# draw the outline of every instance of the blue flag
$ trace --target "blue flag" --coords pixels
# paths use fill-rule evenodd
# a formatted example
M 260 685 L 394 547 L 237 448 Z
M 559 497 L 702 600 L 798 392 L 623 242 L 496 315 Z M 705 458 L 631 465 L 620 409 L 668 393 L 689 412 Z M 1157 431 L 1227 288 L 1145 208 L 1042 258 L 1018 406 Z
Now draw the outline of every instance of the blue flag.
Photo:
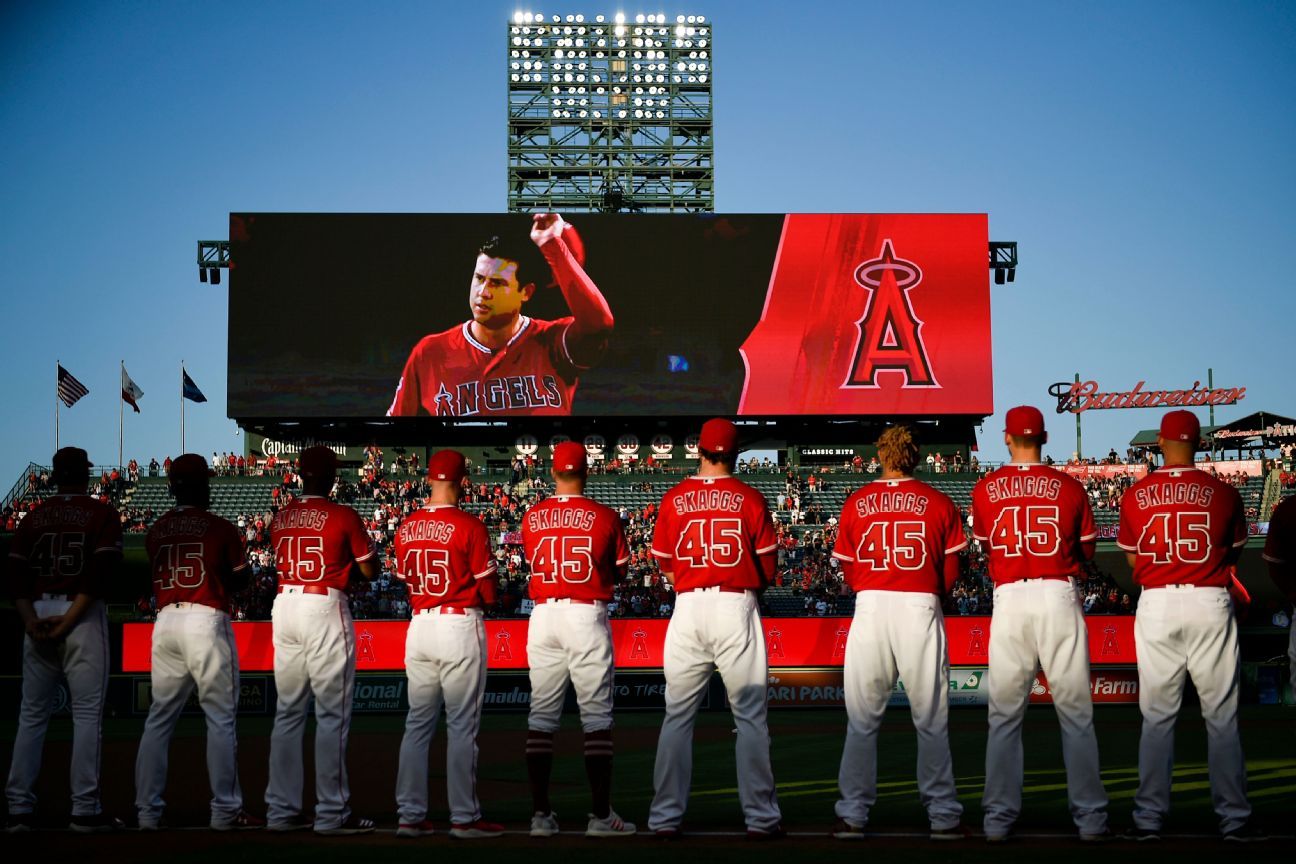
M 187 373 L 187 371 L 182 370 L 183 382 L 183 398 L 199 403 L 206 402 L 207 398 L 205 396 Z

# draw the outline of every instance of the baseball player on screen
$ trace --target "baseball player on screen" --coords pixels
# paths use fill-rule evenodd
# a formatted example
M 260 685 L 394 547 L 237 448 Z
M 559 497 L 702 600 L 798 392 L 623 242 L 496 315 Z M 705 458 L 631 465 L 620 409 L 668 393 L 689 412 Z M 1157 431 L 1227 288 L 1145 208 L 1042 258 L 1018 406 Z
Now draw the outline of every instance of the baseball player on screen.
M 501 836 L 504 826 L 484 821 L 476 791 L 478 748 L 477 744 L 486 680 L 486 647 L 482 608 L 493 604 L 497 596 L 497 575 L 484 522 L 458 508 L 467 471 L 462 453 L 443 449 L 428 460 L 430 495 L 427 505 L 402 521 L 393 544 L 398 576 L 407 585 L 413 615 L 408 630 L 405 659 L 410 705 L 400 750 L 396 792 L 399 815 L 398 837 L 416 838 L 434 833 L 433 823 L 427 819 L 429 747 L 443 703 L 447 718 L 447 783 L 452 835 L 464 839 Z
M 249 572 L 241 538 L 234 524 L 208 511 L 210 500 L 209 477 L 213 475 L 202 455 L 184 454 L 173 461 L 168 477 L 177 506 L 157 519 L 147 534 L 146 543 L 158 611 L 152 635 L 151 670 L 152 701 L 139 746 L 135 771 L 137 823 L 141 830 L 157 830 L 163 813 L 169 743 L 187 699 L 195 691 L 207 719 L 207 766 L 212 793 L 210 828 L 220 831 L 262 828 L 265 821 L 244 811 L 237 767 L 236 713 L 239 688 L 238 656 L 229 616 L 229 598 L 246 586 Z
M 677 602 L 667 629 L 664 648 L 665 712 L 654 768 L 655 795 L 649 814 L 649 828 L 666 839 L 678 837 L 690 790 L 692 767 L 692 736 L 696 713 L 715 670 L 721 672 L 737 732 L 736 751 L 738 795 L 745 817 L 748 839 L 765 840 L 784 836 L 770 760 L 770 741 L 767 724 L 768 653 L 755 595 L 770 583 L 776 566 L 776 540 L 767 505 L 760 492 L 732 476 L 737 454 L 737 428 L 726 419 L 712 419 L 703 425 L 699 439 L 700 469 L 664 495 L 650 550 L 677 593 Z
M 973 536 L 986 548 L 994 592 L 987 681 L 989 725 L 982 826 L 988 842 L 1006 841 L 1020 813 L 1023 781 L 1022 723 L 1038 666 L 1045 674 L 1060 723 L 1070 811 L 1082 841 L 1107 840 L 1107 796 L 1102 784 L 1092 708 L 1087 631 L 1073 578 L 1095 551 L 1097 532 L 1089 503 L 1081 483 L 1041 463 L 1041 451 L 1048 438 L 1040 410 L 1021 405 L 1008 411 L 1004 440 L 1012 461 L 983 478 L 972 491 Z
M 840 792 L 833 835 L 840 839 L 861 839 L 877 794 L 877 737 L 897 675 L 903 681 L 918 739 L 918 788 L 934 840 L 962 839 L 963 832 L 948 737 L 949 660 L 940 598 L 959 577 L 959 552 L 968 546 L 958 508 L 945 494 L 912 477 L 921 452 L 907 426 L 888 428 L 876 442 L 883 471 L 881 478 L 854 492 L 843 505 L 834 556 L 842 562 L 849 586 L 857 592 L 854 619 L 847 637 L 844 670 L 845 702 L 849 721 L 839 775 Z
M 121 520 L 117 510 L 87 495 L 90 462 L 84 449 L 66 446 L 53 455 L 52 476 L 58 493 L 40 504 L 19 523 L 9 549 L 9 590 L 25 630 L 22 663 L 22 698 L 6 791 L 8 803 L 7 832 L 29 831 L 35 827 L 36 784 L 40 770 L 44 739 L 61 678 L 67 679 L 73 725 L 70 786 L 72 792 L 70 829 L 79 833 L 117 830 L 122 823 L 102 813 L 100 797 L 101 728 L 109 670 L 107 616 L 102 598 L 122 554 Z
M 552 472 L 555 494 L 529 509 L 521 524 L 525 556 L 530 566 L 529 594 L 536 604 L 529 620 L 527 650 L 531 689 L 526 759 L 534 806 L 530 835 L 544 838 L 560 831 L 548 797 L 554 735 L 559 728 L 568 679 L 574 687 L 585 737 L 585 764 L 593 800 L 585 835 L 594 837 L 634 835 L 635 824 L 625 822 L 611 809 L 613 698 L 613 650 L 607 607 L 616 577 L 623 575 L 630 556 L 621 523 L 616 511 L 583 496 L 588 469 L 584 445 L 568 441 L 554 447 Z
M 1290 603 L 1296 603 L 1296 497 L 1289 497 L 1279 504 L 1271 516 L 1263 554 L 1272 580 Z M 1296 610 L 1293 610 L 1288 652 L 1292 696 L 1296 699 Z
M 1165 461 L 1162 467 L 1131 487 L 1122 498 L 1118 545 L 1125 550 L 1137 584 L 1141 586 L 1135 621 L 1140 710 L 1143 718 L 1139 749 L 1139 787 L 1134 799 L 1134 839 L 1157 839 L 1169 810 L 1174 754 L 1174 731 L 1187 675 L 1197 691 L 1207 734 L 1211 796 L 1224 840 L 1246 842 L 1265 838 L 1250 822 L 1251 808 L 1246 797 L 1246 771 L 1237 724 L 1240 659 L 1233 604 L 1228 591 L 1233 568 L 1247 539 L 1243 502 L 1236 488 L 1193 466 L 1201 435 L 1200 422 L 1190 411 L 1176 409 L 1163 416 L 1157 439 Z
M 584 248 L 576 232 L 557 214 L 535 214 L 529 240 L 540 250 L 571 311 L 571 316 L 548 322 L 522 315 L 522 308 L 543 282 L 543 263 L 521 242 L 493 237 L 479 249 L 470 285 L 469 302 L 471 319 L 446 331 L 425 337 L 414 347 L 405 365 L 387 416 L 417 416 L 570 415 L 579 374 L 600 361 L 615 321 L 606 300 L 583 268 Z
M 278 512 L 270 523 L 279 586 L 272 610 L 275 682 L 278 695 L 270 751 L 269 780 L 266 793 L 268 830 L 289 831 L 311 828 L 312 821 L 301 813 L 304 776 L 302 748 L 308 702 L 314 696 L 316 725 L 315 740 L 316 809 L 313 828 L 320 835 L 346 835 L 372 832 L 375 822 L 351 814 L 345 757 L 352 708 L 356 655 L 355 636 L 346 589 L 354 564 L 364 579 L 372 579 L 376 572 L 374 553 L 362 521 L 354 509 L 328 500 L 337 472 L 337 456 L 325 446 L 306 448 L 299 456 L 304 494 Z

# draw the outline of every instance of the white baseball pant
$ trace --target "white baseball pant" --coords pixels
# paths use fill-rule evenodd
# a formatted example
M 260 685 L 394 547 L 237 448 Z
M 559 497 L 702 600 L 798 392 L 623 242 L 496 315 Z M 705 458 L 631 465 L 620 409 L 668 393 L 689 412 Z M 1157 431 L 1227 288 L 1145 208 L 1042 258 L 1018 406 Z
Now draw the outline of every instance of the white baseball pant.
M 356 653 L 354 629 L 346 594 L 334 588 L 327 595 L 305 594 L 295 584 L 276 597 L 272 609 L 275 681 L 278 695 L 270 752 L 269 779 L 266 793 L 267 819 L 271 825 L 294 818 L 301 813 L 304 777 L 302 746 L 308 705 L 313 695 L 316 722 L 315 741 L 316 830 L 340 827 L 350 816 L 349 789 L 345 757 L 352 707 Z
M 402 824 L 414 824 L 425 820 L 428 807 L 428 768 L 429 748 L 443 703 L 446 709 L 447 743 L 447 790 L 452 824 L 468 824 L 482 818 L 476 787 L 478 748 L 477 744 L 486 680 L 486 640 L 481 609 L 466 609 L 463 614 L 443 614 L 439 607 L 414 615 L 408 629 L 405 660 L 409 686 L 409 711 L 400 749 L 396 791 L 398 810 Z
M 10 814 L 32 814 L 36 805 L 35 787 L 40 771 L 45 735 L 61 679 L 66 675 L 73 721 L 73 737 L 70 773 L 72 816 L 92 816 L 101 813 L 100 784 L 102 722 L 109 670 L 109 651 L 106 611 L 102 602 L 95 601 L 61 642 L 37 642 L 24 636 L 22 698 L 6 792 Z M 44 599 L 33 602 L 37 617 L 44 618 L 64 614 L 71 605 L 69 600 Z
M 183 602 L 168 605 L 159 611 L 153 630 L 151 662 L 152 703 L 140 742 L 136 765 L 136 805 L 141 823 L 158 822 L 166 805 L 163 796 L 167 776 L 169 743 L 186 702 L 196 688 L 198 701 L 207 718 L 207 765 L 212 794 L 210 819 L 212 824 L 227 823 L 239 814 L 243 804 L 238 776 L 236 715 L 239 689 L 238 657 L 228 613 L 202 604 Z
M 1246 797 L 1246 770 L 1237 724 L 1240 655 L 1232 603 L 1225 588 L 1173 586 L 1144 590 L 1139 598 L 1135 623 L 1140 708 L 1143 718 L 1139 750 L 1140 781 L 1132 816 L 1138 828 L 1159 830 L 1169 809 L 1174 752 L 1174 729 L 1182 699 L 1185 677 L 1190 675 L 1198 693 L 1208 741 L 1208 769 L 1213 803 L 1223 833 L 1245 825 L 1252 811 Z
M 581 603 L 563 599 L 542 602 L 536 605 L 529 620 L 527 649 L 531 694 L 528 729 L 555 733 L 559 728 L 566 688 L 569 678 L 575 691 L 583 728 L 586 733 L 610 729 L 613 725 L 613 647 L 605 602 Z
M 835 806 L 836 816 L 863 828 L 877 797 L 877 738 L 897 675 L 904 684 L 918 741 L 917 777 L 919 796 L 933 829 L 948 829 L 959 824 L 963 806 L 958 801 L 948 737 L 948 708 L 949 668 L 946 635 L 938 596 L 928 593 L 870 590 L 857 593 L 854 617 L 847 639 L 844 667 L 844 685 L 848 724 L 839 774 L 840 799 Z
M 987 835 L 1005 835 L 1020 815 L 1023 779 L 1022 726 L 1037 668 L 1043 668 L 1060 725 L 1070 813 L 1081 833 L 1098 835 L 1107 829 L 1107 798 L 1100 774 L 1098 748 L 1094 729 L 1087 632 L 1078 596 L 1071 581 L 1032 579 L 997 586 L 994 591 L 987 682 L 989 700 L 985 790 L 983 796 L 984 830 Z
M 680 826 L 691 786 L 693 728 L 698 708 L 714 671 L 719 670 L 725 686 L 737 732 L 736 762 L 739 797 L 748 828 L 765 831 L 776 827 L 781 820 L 770 760 L 770 740 L 767 723 L 768 666 L 766 644 L 754 592 L 732 593 L 711 588 L 680 593 L 667 629 L 664 648 L 665 714 L 656 756 L 654 775 L 655 796 L 650 809 L 649 828 L 653 831 Z

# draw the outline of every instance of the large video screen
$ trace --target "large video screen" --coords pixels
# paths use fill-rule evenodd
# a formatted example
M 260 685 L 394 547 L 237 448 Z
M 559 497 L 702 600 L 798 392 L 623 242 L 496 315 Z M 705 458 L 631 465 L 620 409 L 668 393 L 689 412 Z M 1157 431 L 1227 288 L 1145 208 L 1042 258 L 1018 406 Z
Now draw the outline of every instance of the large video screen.
M 465 420 L 534 415 L 605 417 L 720 415 L 783 416 L 992 414 L 992 396 L 987 217 L 983 214 L 685 214 L 231 214 L 229 413 L 232 417 L 365 419 L 432 416 Z

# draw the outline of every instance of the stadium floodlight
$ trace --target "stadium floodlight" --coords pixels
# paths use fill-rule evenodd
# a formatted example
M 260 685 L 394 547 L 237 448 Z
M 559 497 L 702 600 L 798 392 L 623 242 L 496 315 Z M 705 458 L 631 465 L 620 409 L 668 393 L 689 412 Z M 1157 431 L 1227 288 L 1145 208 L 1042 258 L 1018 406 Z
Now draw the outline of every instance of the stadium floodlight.
M 514 13 L 513 20 L 515 24 L 519 24 L 523 23 L 524 19 L 524 12 L 518 11 Z

